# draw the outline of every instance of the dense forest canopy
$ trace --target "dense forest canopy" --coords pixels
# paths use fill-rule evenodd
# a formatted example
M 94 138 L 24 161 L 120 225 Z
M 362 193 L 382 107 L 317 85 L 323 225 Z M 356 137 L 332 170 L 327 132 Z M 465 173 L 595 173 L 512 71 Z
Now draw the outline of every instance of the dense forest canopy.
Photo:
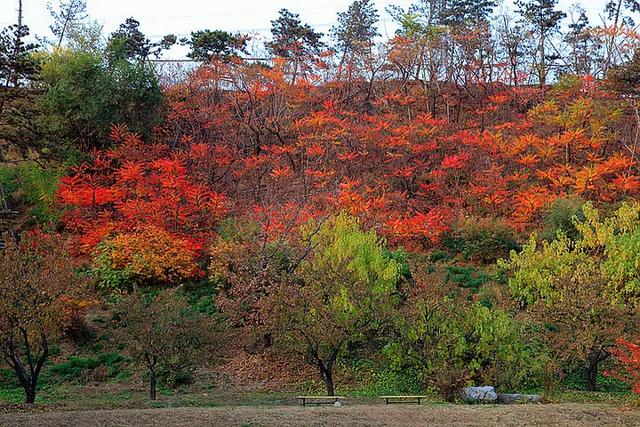
M 85 0 L 64 0 L 51 5 L 52 35 L 32 44 L 20 8 L 16 23 L 0 32 L 0 219 L 5 235 L 1 260 L 29 272 L 23 278 L 10 268 L 0 267 L 0 303 L 12 306 L 0 314 L 0 348 L 33 402 L 40 368 L 25 371 L 30 349 L 40 349 L 41 367 L 48 355 L 49 340 L 71 339 L 59 329 L 63 321 L 78 326 L 96 304 L 120 314 L 112 327 L 136 364 L 149 371 L 152 398 L 156 397 L 156 383 L 178 369 L 195 373 L 207 345 L 234 337 L 234 352 L 263 352 L 279 357 L 294 355 L 314 366 L 331 396 L 336 390 L 335 367 L 350 360 L 371 359 L 384 372 L 411 372 L 422 386 L 452 401 L 464 385 L 490 383 L 508 391 L 541 386 L 551 396 L 565 372 L 582 372 L 587 389 L 595 391 L 603 362 L 612 376 L 638 386 L 636 330 L 640 293 L 640 203 L 639 135 L 640 36 L 631 17 L 640 10 L 637 0 L 603 1 L 602 24 L 593 24 L 580 6 L 560 11 L 555 0 L 517 0 L 513 16 L 501 12 L 494 1 L 418 0 L 408 8 L 388 6 L 399 30 L 388 40 L 381 39 L 378 29 L 380 14 L 371 0 L 357 0 L 337 15 L 337 23 L 325 36 L 285 8 L 274 17 L 264 59 L 248 57 L 249 34 L 195 28 L 189 37 L 149 40 L 133 17 L 108 36 L 88 17 Z M 158 58 L 175 43 L 188 47 L 193 69 L 172 74 Z M 15 289 L 24 289 L 25 298 L 46 281 L 52 289 L 43 315 L 31 319 L 32 305 L 20 303 Z M 193 304 L 193 289 L 208 289 L 205 303 Z M 53 240 L 57 250 L 47 252 L 42 245 Z

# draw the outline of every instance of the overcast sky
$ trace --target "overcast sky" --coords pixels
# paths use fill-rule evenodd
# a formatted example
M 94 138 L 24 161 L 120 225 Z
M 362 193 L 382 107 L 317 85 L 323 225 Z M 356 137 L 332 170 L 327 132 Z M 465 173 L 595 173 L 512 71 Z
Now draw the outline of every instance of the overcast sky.
M 200 29 L 219 29 L 234 32 L 268 34 L 271 20 L 277 17 L 278 9 L 285 8 L 300 14 L 301 18 L 319 31 L 326 33 L 336 21 L 336 13 L 347 9 L 352 0 L 87 0 L 90 17 L 104 25 L 104 34 L 112 33 L 127 17 L 133 17 L 141 22 L 141 29 L 151 40 L 156 40 L 169 33 L 184 37 L 192 31 Z M 23 0 L 25 22 L 34 34 L 49 36 L 50 16 L 46 8 L 47 0 Z M 384 38 L 394 33 L 395 27 L 385 9 L 388 5 L 395 4 L 405 7 L 411 4 L 413 0 L 374 0 L 381 16 L 380 31 Z M 572 4 L 579 3 L 588 13 L 593 23 L 598 23 L 606 0 L 559 0 L 560 7 L 568 14 Z M 0 0 L 0 27 L 14 22 L 18 0 Z M 168 54 L 172 57 L 181 57 L 185 52 L 181 49 L 175 49 Z M 503 0 L 503 7 L 510 8 L 511 0 Z

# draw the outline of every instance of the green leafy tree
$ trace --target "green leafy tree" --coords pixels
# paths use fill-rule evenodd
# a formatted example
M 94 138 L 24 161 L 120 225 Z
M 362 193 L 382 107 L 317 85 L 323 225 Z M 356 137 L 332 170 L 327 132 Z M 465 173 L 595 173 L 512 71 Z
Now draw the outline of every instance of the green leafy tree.
M 529 345 L 524 342 L 524 328 L 506 312 L 498 308 L 489 308 L 470 299 L 469 295 L 453 284 L 447 282 L 439 271 L 424 272 L 422 268 L 414 268 L 412 272 L 417 284 L 408 290 L 407 296 L 394 318 L 393 338 L 387 348 L 387 353 L 396 369 L 412 369 L 418 373 L 420 381 L 424 386 L 434 388 L 446 401 L 453 401 L 459 398 L 461 389 L 470 384 L 492 384 L 505 391 L 513 391 L 523 386 L 535 384 L 537 363 Z
M 346 347 L 366 340 L 367 333 L 378 329 L 389 318 L 396 299 L 396 290 L 401 277 L 402 264 L 386 250 L 384 242 L 373 231 L 363 232 L 355 219 L 343 214 L 322 224 L 319 228 L 311 226 L 302 233 L 312 251 L 291 279 L 285 282 L 264 300 L 263 310 L 268 316 L 270 326 L 274 333 L 274 344 L 283 351 L 300 355 L 310 364 L 317 368 L 326 387 L 327 395 L 335 395 L 333 371 L 337 360 Z
M 150 135 L 152 128 L 160 121 L 163 98 L 157 77 L 150 67 L 141 62 L 118 61 L 110 66 L 105 65 L 102 55 L 84 51 L 76 52 L 66 49 L 60 49 L 53 52 L 43 65 L 41 73 L 43 81 L 48 89 L 41 100 L 49 116 L 48 123 L 53 133 L 84 150 L 95 147 L 101 147 L 108 143 L 108 135 L 113 124 L 125 124 L 128 128 L 145 136 Z
M 609 349 L 615 338 L 622 335 L 633 326 L 634 313 L 640 300 L 640 283 L 637 272 L 640 261 L 636 251 L 640 245 L 640 206 L 624 204 L 612 217 L 601 220 L 598 211 L 587 203 L 582 209 L 585 220 L 573 222 L 580 238 L 574 241 L 560 232 L 555 240 L 538 244 L 535 234 L 519 253 L 512 252 L 510 261 L 501 261 L 500 265 L 511 272 L 509 285 L 516 299 L 525 307 L 528 314 L 541 325 L 541 338 L 549 343 L 556 359 L 567 366 L 574 361 L 584 361 L 586 368 L 586 382 L 589 390 L 595 390 L 599 364 L 610 357 Z

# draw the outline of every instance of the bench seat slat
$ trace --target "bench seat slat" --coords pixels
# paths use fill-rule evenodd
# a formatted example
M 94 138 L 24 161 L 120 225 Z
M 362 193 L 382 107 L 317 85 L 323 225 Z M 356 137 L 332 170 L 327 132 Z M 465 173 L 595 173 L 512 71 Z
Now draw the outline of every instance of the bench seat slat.
M 378 396 L 381 398 L 399 398 L 397 399 L 406 398 L 426 398 L 429 396 L 421 396 L 415 395 L 417 396 L 406 395 L 402 395 L 404 396 Z
M 340 396 L 297 396 L 298 399 L 303 399 L 301 398 L 310 399 L 346 399 L 346 397 Z

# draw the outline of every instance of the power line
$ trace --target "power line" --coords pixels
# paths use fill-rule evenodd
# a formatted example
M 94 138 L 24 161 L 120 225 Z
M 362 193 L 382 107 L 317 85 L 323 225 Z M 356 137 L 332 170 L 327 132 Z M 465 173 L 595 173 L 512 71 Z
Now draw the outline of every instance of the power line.
M 199 18 L 210 18 L 230 16 L 238 16 L 262 14 L 266 14 L 277 15 L 280 9 L 265 9 L 261 10 L 248 10 L 210 14 L 184 15 L 160 16 L 139 16 L 135 18 L 142 22 L 161 20 L 192 19 Z M 344 3 L 332 5 L 311 7 L 297 8 L 291 11 L 295 13 L 318 10 L 336 9 L 337 12 L 347 8 L 351 3 L 351 1 L 345 5 Z M 385 0 L 381 2 L 381 8 L 394 4 L 403 3 L 410 3 L 414 0 Z M 121 17 L 105 17 L 99 22 L 121 22 Z M 50 24 L 52 21 L 28 21 L 25 25 L 42 24 Z M 10 22 L 0 22 L 0 25 L 8 25 L 13 24 Z

